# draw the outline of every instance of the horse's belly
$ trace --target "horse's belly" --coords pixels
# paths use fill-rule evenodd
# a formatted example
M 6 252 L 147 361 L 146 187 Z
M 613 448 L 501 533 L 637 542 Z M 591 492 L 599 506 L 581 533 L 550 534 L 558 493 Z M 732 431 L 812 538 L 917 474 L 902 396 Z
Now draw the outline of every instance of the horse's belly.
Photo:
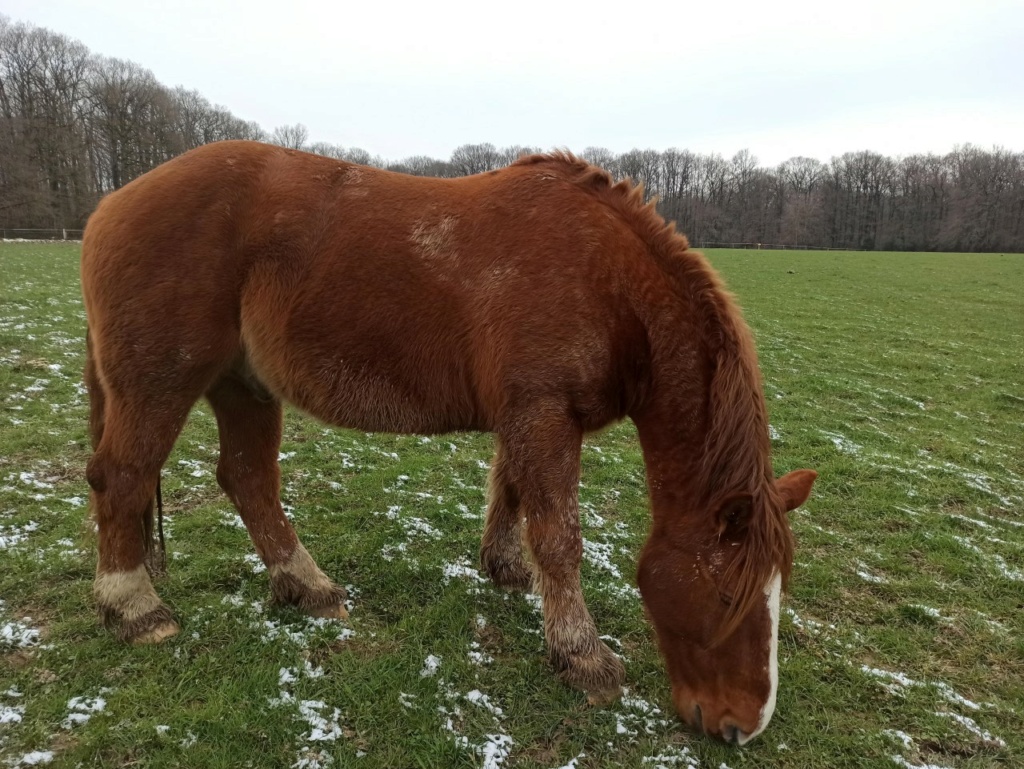
M 464 387 L 456 386 L 454 372 L 434 370 L 421 372 L 421 377 L 395 377 L 386 369 L 354 363 L 339 356 L 323 360 L 314 366 L 309 376 L 301 377 L 290 384 L 289 400 L 318 418 L 333 425 L 373 432 L 430 433 L 488 429 L 479 415 Z

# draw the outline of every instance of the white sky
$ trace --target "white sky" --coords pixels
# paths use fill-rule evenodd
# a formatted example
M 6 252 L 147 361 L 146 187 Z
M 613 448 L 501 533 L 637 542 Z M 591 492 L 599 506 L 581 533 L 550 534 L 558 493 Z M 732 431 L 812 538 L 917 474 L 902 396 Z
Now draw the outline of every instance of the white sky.
M 149 68 L 165 86 L 184 85 L 269 130 L 280 124 L 305 123 L 312 139 L 359 147 L 392 160 L 419 153 L 446 159 L 459 144 L 484 142 L 581 149 L 595 144 L 620 153 L 634 147 L 677 148 L 731 155 L 746 147 L 766 166 L 800 154 L 825 160 L 842 152 L 868 149 L 894 155 L 928 151 L 943 153 L 964 142 L 1024 151 L 1024 2 L 1020 0 L 794 0 L 605 3 L 516 0 L 500 4 L 481 0 L 333 0 L 239 0 L 2 0 L 0 12 L 79 39 L 95 53 L 129 59 Z

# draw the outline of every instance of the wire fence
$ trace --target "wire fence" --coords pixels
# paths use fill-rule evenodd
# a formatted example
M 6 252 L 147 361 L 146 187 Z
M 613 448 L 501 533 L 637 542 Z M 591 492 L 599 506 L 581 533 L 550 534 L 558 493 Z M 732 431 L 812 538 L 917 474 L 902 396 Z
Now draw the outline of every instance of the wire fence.
M 703 241 L 698 247 L 703 249 L 710 248 L 744 249 L 759 250 L 804 250 L 827 251 L 854 251 L 858 249 L 843 247 L 819 246 L 784 244 L 752 243 L 734 243 Z
M 80 241 L 83 234 L 83 229 L 52 228 L 47 229 L 0 228 L 0 240 L 9 241 Z M 804 250 L 827 251 L 853 251 L 857 249 L 841 247 L 797 245 L 793 244 L 747 243 L 703 241 L 698 246 L 703 249 L 710 248 L 764 250 Z
M 0 228 L 0 240 L 9 241 L 81 241 L 84 230 L 80 229 L 53 228 L 49 229 L 32 229 Z

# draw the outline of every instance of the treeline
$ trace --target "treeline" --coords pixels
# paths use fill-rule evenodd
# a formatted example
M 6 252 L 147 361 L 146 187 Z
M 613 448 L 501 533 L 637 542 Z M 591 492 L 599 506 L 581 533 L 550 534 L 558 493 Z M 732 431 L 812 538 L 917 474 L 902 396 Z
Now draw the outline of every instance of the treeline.
M 657 195 L 661 211 L 695 242 L 775 243 L 860 249 L 1024 252 L 1024 154 L 996 148 L 990 151 L 967 145 L 940 157 L 932 154 L 893 158 L 871 152 L 848 153 L 825 162 L 797 156 L 773 168 L 762 167 L 746 149 L 729 159 L 682 150 L 633 150 L 619 155 L 603 148 L 586 148 L 579 154 L 616 175 L 642 182 L 648 195 Z M 452 177 L 496 169 L 537 148 L 484 144 L 462 145 L 446 161 L 420 155 L 391 163 L 360 149 L 310 141 L 303 125 L 282 126 L 269 133 L 191 90 L 164 87 L 149 71 L 133 63 L 91 54 L 85 46 L 63 35 L 0 17 L 0 225 L 9 228 L 81 228 L 100 197 L 170 158 L 202 144 L 227 139 L 255 139 L 412 174 Z

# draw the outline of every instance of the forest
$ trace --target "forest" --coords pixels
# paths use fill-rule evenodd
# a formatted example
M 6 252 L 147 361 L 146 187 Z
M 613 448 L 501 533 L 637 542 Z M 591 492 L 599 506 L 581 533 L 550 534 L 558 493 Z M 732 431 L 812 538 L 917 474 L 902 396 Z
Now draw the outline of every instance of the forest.
M 730 158 L 680 149 L 633 149 L 620 154 L 601 147 L 569 148 L 618 177 L 642 182 L 648 197 L 657 196 L 659 210 L 696 244 L 756 244 L 891 251 L 1024 252 L 1024 152 L 963 145 L 943 155 L 917 154 L 893 158 L 871 151 L 852 151 L 825 161 L 797 156 L 774 167 L 762 167 L 751 152 L 742 149 Z M 203 144 L 228 139 L 254 139 L 410 174 L 455 177 L 503 167 L 534 147 L 463 144 L 446 159 L 416 156 L 390 161 L 362 149 L 312 141 L 301 122 L 269 131 L 186 88 L 164 86 L 147 69 L 135 63 L 94 54 L 78 41 L 49 30 L 0 17 L 0 228 L 81 228 L 100 198 L 170 158 Z

